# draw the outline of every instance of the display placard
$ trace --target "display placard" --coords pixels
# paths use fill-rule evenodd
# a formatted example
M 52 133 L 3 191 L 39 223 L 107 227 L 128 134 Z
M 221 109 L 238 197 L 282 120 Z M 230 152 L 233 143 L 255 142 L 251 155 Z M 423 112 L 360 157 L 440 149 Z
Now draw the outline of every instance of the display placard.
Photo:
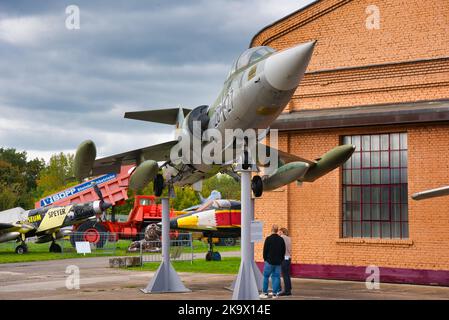
M 263 241 L 263 223 L 264 222 L 255 220 L 251 222 L 251 242 L 258 242 Z
M 89 242 L 85 241 L 81 242 L 75 242 L 76 249 L 77 253 L 82 254 L 91 253 L 91 247 Z

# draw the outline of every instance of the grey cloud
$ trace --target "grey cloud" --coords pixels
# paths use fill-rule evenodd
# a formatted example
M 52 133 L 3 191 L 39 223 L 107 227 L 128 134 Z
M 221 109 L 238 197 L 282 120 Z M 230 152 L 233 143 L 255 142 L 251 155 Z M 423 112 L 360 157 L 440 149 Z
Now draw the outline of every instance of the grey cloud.
M 212 103 L 219 91 L 232 61 L 247 47 L 251 38 L 259 29 L 310 1 L 271 0 L 267 1 L 206 0 L 190 1 L 75 1 L 81 11 L 81 30 L 69 30 L 65 28 L 65 7 L 75 2 L 63 0 L 45 1 L 17 1 L 0 2 L 0 124 L 0 145 L 33 150 L 33 153 L 66 150 L 73 150 L 80 141 L 86 138 L 93 138 L 102 152 L 118 152 L 159 142 L 162 137 L 169 138 L 171 127 L 123 119 L 123 112 L 181 105 L 189 107 Z M 14 123 L 19 130 L 10 127 L 7 123 Z M 11 25 L 18 27 L 11 31 Z

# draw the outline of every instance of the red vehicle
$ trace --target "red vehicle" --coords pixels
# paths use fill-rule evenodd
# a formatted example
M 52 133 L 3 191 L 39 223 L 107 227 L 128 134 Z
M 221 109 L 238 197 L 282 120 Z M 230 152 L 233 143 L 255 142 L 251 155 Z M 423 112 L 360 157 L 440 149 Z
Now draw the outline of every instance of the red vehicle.
M 62 206 L 74 203 L 82 203 L 88 201 L 96 200 L 97 196 L 91 187 L 93 182 L 97 184 L 106 201 L 113 205 L 113 211 L 111 221 L 87 221 L 79 225 L 75 225 L 73 229 L 76 233 L 71 236 L 72 245 L 77 241 L 87 241 L 96 243 L 98 247 L 102 247 L 105 243 L 107 239 L 105 233 L 109 232 L 113 235 L 117 235 L 118 239 L 124 239 L 139 240 L 140 236 L 144 233 L 146 227 L 151 224 L 160 222 L 162 214 L 162 206 L 156 203 L 156 196 L 152 196 L 139 195 L 135 197 L 134 206 L 129 215 L 127 221 L 123 222 L 115 221 L 114 207 L 123 205 L 128 198 L 127 193 L 129 179 L 136 166 L 130 165 L 122 166 L 120 174 L 106 174 L 67 189 L 48 196 L 40 200 L 35 203 L 35 208 L 53 205 L 58 205 Z M 175 214 L 172 209 L 169 216 L 174 218 Z
M 117 239 L 122 239 L 141 240 L 146 227 L 152 224 L 161 222 L 162 212 L 162 208 L 161 204 L 156 204 L 156 197 L 152 195 L 136 195 L 133 208 L 130 212 L 127 221 L 123 222 L 115 221 L 115 216 L 113 213 L 111 221 L 87 221 L 79 225 L 75 225 L 73 229 L 74 233 L 71 237 L 72 245 L 77 241 L 88 241 L 94 243 L 99 247 L 103 247 L 107 239 L 106 233 L 109 232 Z M 170 211 L 170 217 L 175 217 L 175 213 L 172 208 Z

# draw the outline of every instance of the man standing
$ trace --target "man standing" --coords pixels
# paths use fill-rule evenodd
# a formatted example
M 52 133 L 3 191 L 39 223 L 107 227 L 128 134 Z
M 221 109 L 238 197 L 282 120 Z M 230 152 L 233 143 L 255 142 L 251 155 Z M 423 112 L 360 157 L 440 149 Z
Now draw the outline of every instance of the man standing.
M 285 256 L 283 260 L 281 265 L 282 275 L 284 283 L 284 290 L 278 295 L 283 296 L 290 296 L 291 294 L 291 280 L 290 276 L 291 258 L 291 239 L 288 235 L 288 229 L 284 228 L 280 228 L 279 233 L 278 231 L 279 236 L 281 236 L 285 243 L 286 250 L 285 251 Z
M 268 287 L 270 275 L 272 280 L 272 286 L 273 298 L 277 298 L 280 292 L 280 282 L 281 264 L 284 259 L 285 255 L 285 243 L 283 239 L 278 235 L 278 226 L 273 224 L 271 231 L 271 235 L 266 238 L 264 244 L 263 252 L 264 264 L 263 277 L 264 275 L 263 287 L 263 291 L 259 298 L 268 298 Z

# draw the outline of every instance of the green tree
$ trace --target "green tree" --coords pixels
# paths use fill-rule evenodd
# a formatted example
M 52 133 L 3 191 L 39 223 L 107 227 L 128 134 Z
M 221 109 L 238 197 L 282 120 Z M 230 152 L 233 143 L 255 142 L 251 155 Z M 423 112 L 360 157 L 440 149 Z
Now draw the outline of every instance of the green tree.
M 18 186 L 17 184 L 9 185 L 8 184 L 4 182 L 0 182 L 0 211 L 6 210 L 15 207 L 19 205 L 18 203 L 19 201 Z
M 193 189 L 192 187 L 188 186 L 184 187 L 175 187 L 175 192 L 176 196 L 171 202 L 172 207 L 176 210 L 182 210 L 197 204 L 199 203 L 199 198 L 197 194 Z
M 218 174 L 204 181 L 203 185 L 202 194 L 203 197 L 207 197 L 210 195 L 211 191 L 216 190 L 220 192 L 223 199 L 240 200 L 240 183 L 236 181 L 231 177 L 227 175 L 223 174 Z
M 29 161 L 27 159 L 27 154 L 25 151 L 19 152 L 12 148 L 7 149 L 3 148 L 0 148 L 0 210 L 5 210 L 13 207 L 20 206 L 24 208 L 29 208 L 33 207 L 33 196 L 36 190 L 36 180 L 45 164 L 44 159 L 36 159 Z
M 69 154 L 60 153 L 53 155 L 50 159 L 49 164 L 41 171 L 40 176 L 37 181 L 37 193 L 36 191 L 37 198 L 41 198 L 47 196 L 65 189 L 77 184 L 77 182 L 73 181 L 74 173 L 74 154 Z

